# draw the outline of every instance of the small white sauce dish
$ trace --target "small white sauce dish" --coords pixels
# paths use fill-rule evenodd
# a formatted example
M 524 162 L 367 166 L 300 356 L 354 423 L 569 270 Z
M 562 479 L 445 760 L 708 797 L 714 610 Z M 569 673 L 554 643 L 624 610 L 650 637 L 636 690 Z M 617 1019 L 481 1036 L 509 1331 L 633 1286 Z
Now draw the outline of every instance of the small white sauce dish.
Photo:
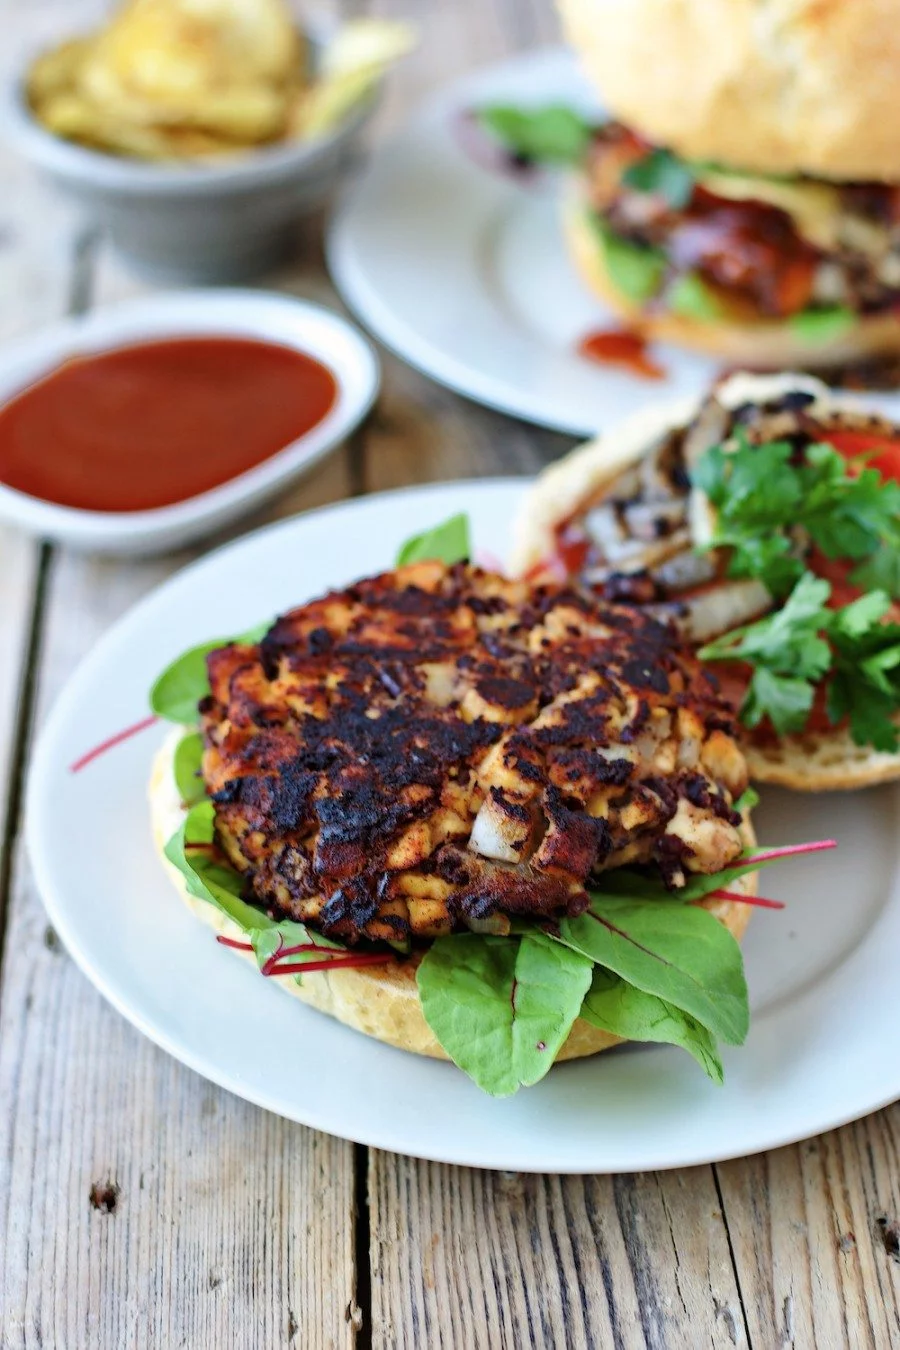
M 297 440 L 244 473 L 208 491 L 168 506 L 143 511 L 111 512 L 76 509 L 33 497 L 0 483 L 0 520 L 84 551 L 125 555 L 154 554 L 177 548 L 232 521 L 269 498 L 345 440 L 370 410 L 379 389 L 380 373 L 374 349 L 353 326 L 336 313 L 305 301 L 260 291 L 177 291 L 111 306 L 51 326 L 0 351 L 0 405 L 71 357 L 142 343 L 191 336 L 249 338 L 288 346 L 318 360 L 331 371 L 338 386 L 334 403 L 323 419 Z

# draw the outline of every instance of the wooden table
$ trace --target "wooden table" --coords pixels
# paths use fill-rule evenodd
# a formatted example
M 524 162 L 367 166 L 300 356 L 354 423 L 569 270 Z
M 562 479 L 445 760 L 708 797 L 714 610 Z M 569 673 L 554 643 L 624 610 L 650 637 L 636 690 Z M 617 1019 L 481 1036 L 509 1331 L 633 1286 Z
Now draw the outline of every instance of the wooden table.
M 900 1346 L 900 1111 L 895 1107 L 821 1138 L 752 1159 L 672 1173 L 558 1178 L 481 1172 L 419 1162 L 344 1143 L 276 1118 L 212 1086 L 156 1049 L 109 1007 L 73 965 L 46 921 L 22 847 L 21 788 L 36 727 L 74 665 L 116 618 L 192 554 L 138 563 L 93 560 L 6 531 L 0 532 L 0 773 L 4 829 L 0 884 L 0 931 L 5 939 L 0 1010 L 0 1344 L 4 1347 L 322 1347 L 519 1347 Z M 384 392 L 366 426 L 271 511 L 244 524 L 395 485 L 464 476 L 533 472 L 571 443 L 471 405 L 385 356 Z M 56 317 L 141 290 L 97 241 L 83 231 L 8 153 L 0 152 L 0 338 L 7 341 Z M 423 44 L 395 78 L 377 131 L 397 123 L 433 85 L 472 65 L 556 38 L 549 0 L 383 0 L 360 9 L 410 15 L 422 26 Z M 0 51 L 10 60 L 38 38 L 66 33 L 77 17 L 71 0 L 3 0 Z M 319 235 L 308 230 L 296 265 L 266 284 L 336 304 L 323 268 Z

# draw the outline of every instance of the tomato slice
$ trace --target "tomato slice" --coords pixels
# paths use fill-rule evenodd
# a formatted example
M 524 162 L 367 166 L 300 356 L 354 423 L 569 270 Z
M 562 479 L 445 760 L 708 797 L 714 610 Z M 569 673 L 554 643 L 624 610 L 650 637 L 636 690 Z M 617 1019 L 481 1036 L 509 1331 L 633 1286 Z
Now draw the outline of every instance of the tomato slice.
M 867 467 L 875 467 L 883 478 L 900 480 L 900 439 L 891 439 L 870 431 L 851 429 L 838 429 L 828 433 L 825 439 L 841 454 L 851 459 L 864 454 L 872 456 L 866 460 Z

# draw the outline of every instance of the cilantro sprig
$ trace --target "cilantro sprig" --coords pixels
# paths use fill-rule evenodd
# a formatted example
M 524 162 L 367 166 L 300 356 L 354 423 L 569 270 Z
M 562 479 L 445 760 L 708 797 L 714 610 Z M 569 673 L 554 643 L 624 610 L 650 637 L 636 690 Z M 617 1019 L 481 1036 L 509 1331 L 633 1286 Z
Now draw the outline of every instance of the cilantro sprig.
M 741 428 L 733 452 L 717 445 L 706 452 L 691 474 L 695 485 L 702 489 L 717 510 L 717 524 L 708 547 L 728 547 L 731 551 L 728 569 L 731 576 L 758 578 L 777 599 L 789 593 L 806 572 L 804 550 L 810 541 L 829 559 L 848 559 L 861 563 L 849 580 L 858 587 L 876 583 L 895 597 L 900 595 L 900 482 L 882 479 L 877 470 L 853 465 L 828 443 L 809 444 L 799 459 L 792 444 L 785 440 L 752 446 Z
M 782 608 L 752 624 L 733 631 L 701 648 L 698 654 L 703 661 L 739 661 L 753 666 L 753 673 L 739 714 L 747 726 L 755 727 L 767 716 L 779 736 L 803 731 L 812 707 L 818 682 L 825 681 L 827 717 L 835 725 L 847 717 L 855 743 L 890 752 L 898 750 L 898 729 L 894 719 L 900 706 L 900 624 L 882 622 L 891 606 L 891 598 L 883 591 L 872 592 L 839 609 L 829 608 L 830 583 L 805 571 Z

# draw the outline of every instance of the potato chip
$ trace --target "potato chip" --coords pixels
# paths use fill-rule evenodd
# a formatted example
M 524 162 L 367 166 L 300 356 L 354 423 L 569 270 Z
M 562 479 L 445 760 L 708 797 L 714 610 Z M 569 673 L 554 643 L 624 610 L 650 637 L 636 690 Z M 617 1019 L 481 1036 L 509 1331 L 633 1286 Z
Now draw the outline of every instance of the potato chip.
M 70 90 L 78 78 L 91 45 L 89 39 L 77 38 L 64 43 L 59 47 L 42 54 L 33 62 L 27 77 L 27 91 L 29 99 L 35 103 Z
M 324 51 L 314 83 L 295 99 L 289 118 L 290 134 L 297 137 L 319 137 L 338 125 L 354 106 L 363 101 L 389 66 L 412 49 L 417 39 L 410 25 L 385 20 L 361 19 L 346 24 Z
M 156 160 L 216 158 L 287 137 L 319 136 L 339 123 L 353 105 L 366 97 L 387 65 L 412 46 L 412 31 L 405 25 L 368 19 L 346 25 L 322 55 L 321 74 L 309 75 L 306 40 L 297 30 L 285 0 L 127 0 L 103 30 L 71 41 L 39 57 L 30 69 L 26 91 L 37 118 L 53 133 L 111 153 Z

